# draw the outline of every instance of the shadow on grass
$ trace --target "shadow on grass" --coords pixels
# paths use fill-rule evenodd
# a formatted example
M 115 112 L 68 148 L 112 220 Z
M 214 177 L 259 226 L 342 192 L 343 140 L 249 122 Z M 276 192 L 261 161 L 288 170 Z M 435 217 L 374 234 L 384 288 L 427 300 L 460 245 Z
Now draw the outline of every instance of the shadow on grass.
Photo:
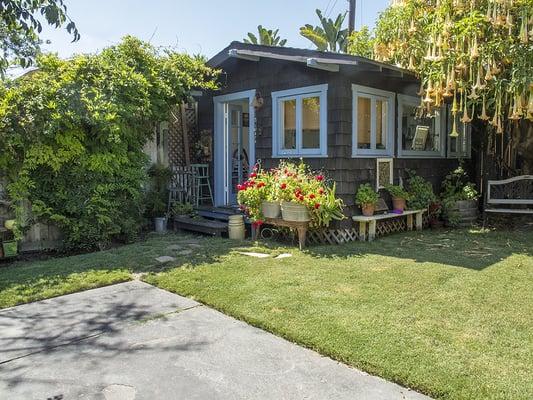
M 462 229 L 458 230 L 440 229 L 442 230 L 427 230 L 420 232 L 406 232 L 378 238 L 373 242 L 354 242 L 338 246 L 317 246 L 308 248 L 306 252 L 315 257 L 341 258 L 362 257 L 369 255 L 376 255 L 406 259 L 419 263 L 438 263 L 458 267 L 480 270 L 491 266 L 513 255 L 518 254 L 533 257 L 533 230 L 514 231 L 504 230 Z

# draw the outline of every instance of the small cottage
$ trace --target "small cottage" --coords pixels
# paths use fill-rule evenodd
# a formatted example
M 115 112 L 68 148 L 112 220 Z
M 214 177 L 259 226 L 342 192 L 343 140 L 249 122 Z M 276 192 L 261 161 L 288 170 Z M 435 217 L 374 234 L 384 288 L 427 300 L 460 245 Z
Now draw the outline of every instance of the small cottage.
M 221 89 L 214 93 L 204 93 L 199 99 L 199 130 L 213 133 L 213 165 L 212 172 L 215 206 L 236 204 L 236 185 L 245 179 L 251 167 L 257 162 L 267 168 L 277 165 L 280 159 L 304 159 L 313 169 L 323 169 L 337 184 L 337 193 L 346 203 L 348 216 L 360 212 L 354 204 L 354 195 L 359 184 L 371 181 L 378 189 L 389 183 L 397 183 L 406 177 L 408 169 L 431 181 L 437 190 L 444 176 L 458 164 L 458 158 L 470 158 L 470 132 L 461 130 L 458 139 L 448 136 L 451 129 L 451 114 L 445 107 L 435 112 L 433 116 L 421 119 L 416 116 L 420 98 L 417 94 L 420 85 L 416 77 L 409 71 L 361 57 L 302 49 L 264 46 L 233 42 L 210 60 L 208 64 L 223 71 Z

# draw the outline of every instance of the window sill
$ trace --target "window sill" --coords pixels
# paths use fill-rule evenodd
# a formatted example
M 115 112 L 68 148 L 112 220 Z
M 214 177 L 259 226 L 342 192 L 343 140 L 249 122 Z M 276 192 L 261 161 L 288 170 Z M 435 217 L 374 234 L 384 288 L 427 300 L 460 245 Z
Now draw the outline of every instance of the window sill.
M 280 154 L 274 154 L 273 153 L 272 158 L 279 159 L 284 159 L 305 158 L 328 158 L 328 154 L 284 154 L 286 155 Z

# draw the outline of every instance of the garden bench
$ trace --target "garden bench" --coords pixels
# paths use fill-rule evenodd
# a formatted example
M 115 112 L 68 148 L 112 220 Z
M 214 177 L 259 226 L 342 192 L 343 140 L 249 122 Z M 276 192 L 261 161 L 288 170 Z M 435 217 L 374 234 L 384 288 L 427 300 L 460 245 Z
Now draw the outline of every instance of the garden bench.
M 309 227 L 309 222 L 303 222 L 287 221 L 280 218 L 265 218 L 264 224 L 282 227 L 294 228 L 298 231 L 299 249 L 301 250 L 305 247 L 306 241 L 307 231 Z M 260 227 L 258 228 L 252 227 L 252 236 L 253 240 L 258 240 L 260 231 Z
M 524 175 L 502 180 L 488 180 L 487 197 L 485 213 L 524 214 L 533 214 L 533 175 Z
M 405 211 L 401 214 L 393 213 L 392 212 L 380 215 L 367 216 L 359 215 L 352 216 L 352 220 L 359 223 L 359 240 L 365 241 L 367 237 L 366 232 L 368 223 L 368 241 L 373 241 L 376 236 L 376 229 L 377 221 L 380 221 L 389 219 L 406 217 L 407 230 L 413 230 L 413 215 L 415 219 L 416 230 L 422 230 L 423 222 L 423 214 L 427 210 L 424 209 L 420 210 L 413 210 Z

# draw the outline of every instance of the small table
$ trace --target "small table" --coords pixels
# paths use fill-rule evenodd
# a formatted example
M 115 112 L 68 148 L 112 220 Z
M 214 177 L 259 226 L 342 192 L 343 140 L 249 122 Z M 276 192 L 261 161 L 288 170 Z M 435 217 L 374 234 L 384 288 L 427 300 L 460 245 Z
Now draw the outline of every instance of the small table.
M 368 235 L 368 241 L 374 241 L 376 234 L 376 221 L 402 217 L 407 217 L 407 230 L 413 230 L 413 215 L 415 216 L 416 230 L 422 230 L 423 220 L 423 213 L 427 210 L 423 209 L 421 210 L 414 210 L 404 211 L 402 214 L 390 213 L 379 215 L 368 216 L 358 215 L 352 216 L 352 220 L 359 223 L 359 236 L 360 240 L 366 240 L 366 225 L 369 224 Z
M 285 227 L 294 228 L 298 231 L 299 249 L 302 250 L 305 246 L 306 240 L 306 236 L 309 225 L 309 221 L 304 222 L 288 221 L 284 220 L 280 218 L 265 218 L 264 224 Z M 260 232 L 260 227 L 258 228 L 252 228 L 253 232 L 252 233 L 253 240 L 257 240 Z

